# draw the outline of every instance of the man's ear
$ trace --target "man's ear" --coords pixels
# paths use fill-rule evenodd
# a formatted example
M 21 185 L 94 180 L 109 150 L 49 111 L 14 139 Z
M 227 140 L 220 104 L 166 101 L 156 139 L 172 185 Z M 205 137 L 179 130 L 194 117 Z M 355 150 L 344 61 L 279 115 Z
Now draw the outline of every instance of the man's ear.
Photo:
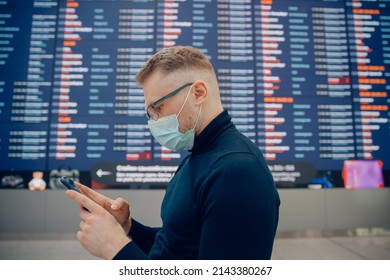
M 193 86 L 193 90 L 196 100 L 195 104 L 198 105 L 200 105 L 206 101 L 208 97 L 209 92 L 208 91 L 209 89 L 207 85 L 204 81 L 200 80 L 198 80 L 194 82 Z

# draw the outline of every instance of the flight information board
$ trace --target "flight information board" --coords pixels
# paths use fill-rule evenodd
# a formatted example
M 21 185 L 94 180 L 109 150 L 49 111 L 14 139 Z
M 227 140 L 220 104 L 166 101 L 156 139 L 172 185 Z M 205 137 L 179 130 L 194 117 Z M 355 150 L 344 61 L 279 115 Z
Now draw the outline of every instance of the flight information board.
M 186 153 L 173 152 L 162 147 L 153 139 L 147 127 L 142 89 L 135 82 L 134 77 L 147 58 L 160 49 L 175 45 L 190 45 L 200 49 L 208 56 L 214 66 L 219 80 L 222 100 L 237 127 L 261 149 L 279 186 L 305 186 L 314 178 L 325 177 L 336 186 L 342 186 L 341 171 L 345 160 L 382 160 L 385 178 L 389 184 L 390 156 L 390 77 L 390 0 L 175 0 L 158 1 L 146 0 L 0 0 L 0 175 L 3 186 L 25 187 L 33 171 L 42 171 L 51 188 L 55 188 L 55 179 L 62 174 L 69 174 L 97 187 L 136 188 L 164 188 Z

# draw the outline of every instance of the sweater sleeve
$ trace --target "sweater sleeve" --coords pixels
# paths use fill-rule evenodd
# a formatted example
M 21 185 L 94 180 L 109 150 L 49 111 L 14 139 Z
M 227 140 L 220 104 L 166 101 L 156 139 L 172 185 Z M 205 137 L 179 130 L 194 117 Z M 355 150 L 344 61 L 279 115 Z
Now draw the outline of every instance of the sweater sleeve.
M 198 197 L 201 207 L 202 225 L 199 252 L 199 259 L 270 259 L 278 220 L 278 212 L 280 201 L 271 175 L 266 165 L 252 154 L 239 153 L 228 155 L 218 162 L 203 185 Z
M 126 245 L 114 256 L 113 260 L 143 260 L 148 259 L 148 256 L 136 245 L 134 241 L 131 241 Z
M 143 251 L 147 254 L 149 254 L 149 252 L 154 243 L 156 234 L 162 229 L 159 227 L 149 227 L 144 225 L 133 219 L 132 220 L 132 226 L 129 234 L 134 242 L 135 241 L 142 251 Z
M 119 260 L 134 259 L 132 260 L 141 259 L 148 259 L 149 252 L 154 243 L 155 237 L 157 233 L 161 228 L 155 228 L 146 226 L 140 223 L 133 219 L 132 220 L 132 226 L 130 230 L 129 235 L 133 240 L 130 242 L 120 250 L 114 258 L 114 260 Z

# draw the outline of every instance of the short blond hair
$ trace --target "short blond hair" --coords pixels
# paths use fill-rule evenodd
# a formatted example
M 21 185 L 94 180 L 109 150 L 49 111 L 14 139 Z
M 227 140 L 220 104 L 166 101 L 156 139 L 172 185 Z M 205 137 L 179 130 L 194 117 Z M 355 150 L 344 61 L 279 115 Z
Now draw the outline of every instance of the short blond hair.
M 175 46 L 167 48 L 161 50 L 149 58 L 144 65 L 139 71 L 135 78 L 137 82 L 141 85 L 143 85 L 146 79 L 156 70 L 160 70 L 162 73 L 167 75 L 177 71 L 184 70 L 194 70 L 207 71 L 211 73 L 215 76 L 215 72 L 213 66 L 205 55 L 199 50 L 193 47 L 189 46 Z

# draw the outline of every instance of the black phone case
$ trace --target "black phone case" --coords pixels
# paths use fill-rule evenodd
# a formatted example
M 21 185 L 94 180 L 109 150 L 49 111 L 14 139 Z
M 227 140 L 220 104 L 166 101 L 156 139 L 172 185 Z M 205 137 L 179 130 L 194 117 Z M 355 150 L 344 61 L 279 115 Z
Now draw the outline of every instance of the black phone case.
M 74 183 L 74 181 L 70 178 L 68 178 L 64 176 L 65 177 L 63 177 L 59 179 L 62 184 L 67 188 L 71 190 L 77 191 L 77 192 L 81 193 L 81 192 Z

